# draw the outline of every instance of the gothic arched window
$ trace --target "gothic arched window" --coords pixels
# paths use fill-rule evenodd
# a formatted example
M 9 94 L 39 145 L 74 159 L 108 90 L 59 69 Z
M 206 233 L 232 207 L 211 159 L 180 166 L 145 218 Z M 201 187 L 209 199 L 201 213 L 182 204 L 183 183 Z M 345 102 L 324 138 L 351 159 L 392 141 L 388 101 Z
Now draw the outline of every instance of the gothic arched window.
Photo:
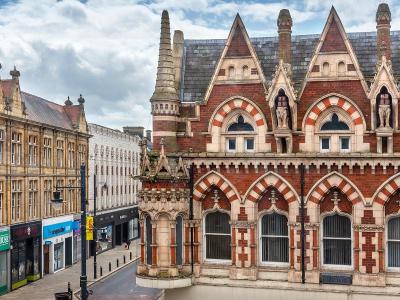
M 232 123 L 228 128 L 228 132 L 245 131 L 254 131 L 254 129 L 252 125 L 248 123 L 246 123 L 242 115 L 240 115 L 237 117 L 237 121 L 236 123 Z
M 213 260 L 231 260 L 231 231 L 230 218 L 228 214 L 216 211 L 218 212 L 208 213 L 205 218 L 205 258 Z
M 323 248 L 323 265 L 333 265 L 352 266 L 352 239 L 351 232 L 352 228 L 350 218 L 348 217 L 337 214 L 326 216 L 323 220 L 323 242 L 322 240 Z
M 276 262 L 287 263 L 289 260 L 289 250 L 288 227 L 288 221 L 286 216 L 280 214 L 273 212 L 275 213 L 264 215 L 261 219 L 261 229 L 260 233 L 261 247 L 261 262 Z
M 333 113 L 331 117 L 331 120 L 324 123 L 321 127 L 321 131 L 338 130 L 348 130 L 350 129 L 348 125 L 344 122 L 339 120 L 339 118 L 337 114 L 335 113 Z

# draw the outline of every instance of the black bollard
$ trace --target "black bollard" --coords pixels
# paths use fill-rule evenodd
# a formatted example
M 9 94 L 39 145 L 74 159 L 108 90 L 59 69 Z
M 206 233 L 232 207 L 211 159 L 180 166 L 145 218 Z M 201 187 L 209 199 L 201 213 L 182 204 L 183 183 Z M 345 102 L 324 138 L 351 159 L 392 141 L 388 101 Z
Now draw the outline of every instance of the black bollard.
M 119 260 L 117 258 L 116 263 L 117 269 L 119 266 Z
M 126 262 L 126 258 L 124 254 L 123 259 L 124 265 Z
M 100 277 L 104 276 L 103 275 L 103 270 L 101 266 L 100 267 Z
M 111 272 L 111 262 L 109 262 L 109 272 Z
M 132 252 L 130 252 L 130 260 L 132 260 Z

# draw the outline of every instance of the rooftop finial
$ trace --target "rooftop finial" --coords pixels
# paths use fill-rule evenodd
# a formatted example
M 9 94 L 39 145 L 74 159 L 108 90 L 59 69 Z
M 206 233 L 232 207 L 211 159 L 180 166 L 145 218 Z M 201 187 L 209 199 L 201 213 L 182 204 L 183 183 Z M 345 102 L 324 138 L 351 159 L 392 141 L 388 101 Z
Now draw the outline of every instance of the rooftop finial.
M 170 25 L 168 11 L 164 10 L 162 13 L 161 24 L 160 44 L 159 51 L 159 55 L 157 76 L 155 90 L 151 98 L 151 101 L 158 100 L 174 100 L 178 101 L 178 95 L 175 86 L 174 70 L 171 44 L 170 29 Z
M 10 75 L 12 76 L 12 79 L 16 79 L 20 77 L 20 72 L 17 70 L 15 65 L 14 64 L 14 69 L 10 71 Z
M 391 22 L 391 14 L 389 6 L 387 3 L 380 3 L 377 10 L 376 17 L 376 22 L 379 24 L 387 24 Z
M 291 28 L 293 24 L 289 9 L 281 9 L 277 20 L 277 24 L 278 28 Z
M 78 99 L 78 102 L 81 106 L 82 105 L 85 103 L 85 99 L 81 96 L 83 95 L 81 93 L 80 96 Z
M 73 104 L 72 101 L 71 101 L 69 96 L 68 96 L 66 101 L 65 102 L 66 107 L 67 106 L 71 106 Z

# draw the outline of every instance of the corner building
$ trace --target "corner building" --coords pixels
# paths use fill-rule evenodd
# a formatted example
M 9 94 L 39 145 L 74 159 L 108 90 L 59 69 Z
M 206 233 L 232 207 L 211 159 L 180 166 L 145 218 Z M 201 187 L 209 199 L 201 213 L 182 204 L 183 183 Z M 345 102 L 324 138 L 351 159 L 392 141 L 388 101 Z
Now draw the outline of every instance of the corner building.
M 249 38 L 241 18 L 237 15 L 226 40 L 185 40 L 182 31 L 176 31 L 171 42 L 168 11 L 162 13 L 159 59 L 155 90 L 151 100 L 153 120 L 153 152 L 143 151 L 141 176 L 143 184 L 139 202 L 141 229 L 141 256 L 137 281 L 139 285 L 166 288 L 167 299 L 245 299 L 250 295 L 256 299 L 264 299 L 266 293 L 271 297 L 297 297 L 305 290 L 309 298 L 334 297 L 338 299 L 371 299 L 378 296 L 391 300 L 400 290 L 400 179 L 399 90 L 397 82 L 400 71 L 400 34 L 390 31 L 391 13 L 387 4 L 380 4 L 376 12 L 376 32 L 347 34 L 336 11 L 332 7 L 321 35 L 291 36 L 293 21 L 288 10 L 281 10 L 277 20 L 278 38 Z M 304 199 L 304 231 L 302 231 L 301 203 Z M 305 283 L 301 284 L 303 270 Z

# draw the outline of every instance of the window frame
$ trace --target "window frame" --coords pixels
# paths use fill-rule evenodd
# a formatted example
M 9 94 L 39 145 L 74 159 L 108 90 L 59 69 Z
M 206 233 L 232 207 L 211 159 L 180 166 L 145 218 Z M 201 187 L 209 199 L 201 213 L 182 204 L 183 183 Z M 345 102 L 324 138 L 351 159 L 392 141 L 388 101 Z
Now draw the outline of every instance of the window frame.
M 389 243 L 388 235 L 389 231 L 388 224 L 390 220 L 396 218 L 400 218 L 400 215 L 398 214 L 394 214 L 396 215 L 391 215 L 386 218 L 386 224 L 385 229 L 386 227 L 385 234 L 385 267 L 387 272 L 400 272 L 400 267 L 389 267 L 388 263 L 389 261 L 388 250 L 389 252 L 388 241 Z M 400 242 L 400 240 L 390 240 L 392 241 L 396 241 Z
M 351 152 L 351 136 L 339 136 L 339 151 L 342 153 L 346 153 Z M 342 146 L 342 140 L 344 139 L 348 139 L 348 147 L 349 145 L 348 149 L 343 149 Z
M 210 233 L 206 233 L 206 218 L 208 214 L 217 212 L 225 214 L 229 216 L 230 223 L 232 220 L 231 215 L 228 211 L 220 209 L 216 209 L 218 210 L 207 210 L 203 213 L 203 217 L 202 220 L 204 225 L 202 229 L 202 235 L 203 244 L 202 249 L 204 254 L 203 258 L 203 262 L 206 263 L 225 265 L 230 265 L 232 262 L 232 252 L 231 255 L 231 259 L 219 259 L 207 258 L 206 235 L 222 235 L 226 236 L 229 235 L 231 239 L 230 240 L 230 252 L 232 249 L 231 250 L 232 238 L 232 225 L 230 224 L 230 234 L 222 234 Z
M 259 264 L 260 266 L 264 266 L 282 268 L 288 268 L 290 265 L 290 237 L 289 218 L 288 213 L 283 211 L 277 210 L 268 210 L 270 211 L 265 211 L 261 213 L 258 217 L 258 239 L 259 247 L 258 245 Z M 265 237 L 283 237 L 285 236 L 280 236 L 274 235 L 276 236 L 268 235 L 262 235 L 262 220 L 264 216 L 275 214 L 273 213 L 286 217 L 287 221 L 288 233 L 287 237 L 288 243 L 288 262 L 283 262 L 263 261 L 262 258 L 262 238 Z
M 326 270 L 350 271 L 354 271 L 354 242 L 353 223 L 352 216 L 348 214 L 342 212 L 336 211 L 331 211 L 333 212 L 326 213 L 321 215 L 320 228 L 320 246 L 321 244 L 319 256 L 320 254 L 320 263 L 321 271 Z M 331 216 L 336 215 L 343 216 L 349 218 L 350 222 L 351 242 L 350 250 L 351 248 L 351 264 L 349 265 L 324 264 L 324 242 L 323 229 L 324 223 L 323 223 L 325 218 Z M 344 240 L 346 238 L 340 238 L 340 240 Z M 334 239 L 336 238 L 331 238 Z
M 232 153 L 238 152 L 237 151 L 237 138 L 235 137 L 227 137 L 226 140 L 226 151 Z M 234 141 L 235 145 L 235 148 L 234 149 L 230 149 L 230 144 L 229 146 L 230 141 Z
M 331 147 L 332 149 L 331 145 L 332 145 L 331 141 L 331 139 L 332 141 L 331 136 L 319 136 L 320 152 L 325 153 L 331 152 Z M 324 139 L 328 139 L 329 143 L 329 148 L 327 149 L 323 149 L 322 146 L 322 140 Z
M 245 152 L 255 152 L 255 141 L 254 137 L 244 137 L 244 146 Z M 248 140 L 252 140 L 253 142 L 253 148 L 251 149 L 248 148 L 247 142 Z

